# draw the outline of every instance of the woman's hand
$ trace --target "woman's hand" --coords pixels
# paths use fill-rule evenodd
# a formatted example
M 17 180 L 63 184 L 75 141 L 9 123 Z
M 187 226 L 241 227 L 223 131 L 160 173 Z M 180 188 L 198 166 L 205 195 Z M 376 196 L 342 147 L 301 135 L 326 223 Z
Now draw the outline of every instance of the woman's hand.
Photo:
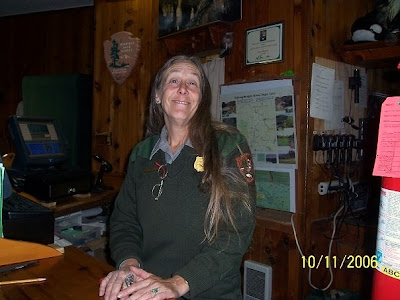
M 111 272 L 104 278 L 102 279 L 99 290 L 99 296 L 104 296 L 104 300 L 113 300 L 117 299 L 117 295 L 121 290 L 126 288 L 138 279 L 132 274 L 131 267 L 138 270 L 139 262 L 135 259 L 130 259 L 122 263 L 119 270 Z
M 185 294 L 189 291 L 189 286 L 185 280 L 181 276 L 176 276 L 167 279 L 163 279 L 145 271 L 142 269 L 131 267 L 130 270 L 135 276 L 135 280 L 133 284 L 115 295 L 120 299 L 128 299 L 133 300 L 138 299 L 142 300 L 151 299 L 161 300 L 174 298 L 178 298 Z

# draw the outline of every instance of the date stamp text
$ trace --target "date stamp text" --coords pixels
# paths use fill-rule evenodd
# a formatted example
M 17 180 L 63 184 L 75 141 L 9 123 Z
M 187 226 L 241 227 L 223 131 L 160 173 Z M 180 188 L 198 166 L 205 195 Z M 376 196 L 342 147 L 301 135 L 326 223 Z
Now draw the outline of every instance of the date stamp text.
M 363 269 L 372 268 L 376 268 L 378 264 L 377 257 L 376 255 L 344 255 L 343 257 L 323 255 L 319 256 L 310 255 L 308 256 L 302 256 L 302 267 L 312 269 L 327 268 L 338 269 L 358 269 L 365 268 Z

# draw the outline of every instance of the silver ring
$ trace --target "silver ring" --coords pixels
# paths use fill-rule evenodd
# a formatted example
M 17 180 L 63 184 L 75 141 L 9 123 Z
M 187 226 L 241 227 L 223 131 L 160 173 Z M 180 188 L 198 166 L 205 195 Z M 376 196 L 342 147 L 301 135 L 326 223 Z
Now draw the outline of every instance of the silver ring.
M 125 281 L 126 286 L 129 287 L 134 281 L 134 275 L 132 274 L 130 274 L 126 276 Z
M 151 291 L 154 295 L 158 293 L 159 291 L 159 289 L 158 288 L 155 288 L 151 289 Z

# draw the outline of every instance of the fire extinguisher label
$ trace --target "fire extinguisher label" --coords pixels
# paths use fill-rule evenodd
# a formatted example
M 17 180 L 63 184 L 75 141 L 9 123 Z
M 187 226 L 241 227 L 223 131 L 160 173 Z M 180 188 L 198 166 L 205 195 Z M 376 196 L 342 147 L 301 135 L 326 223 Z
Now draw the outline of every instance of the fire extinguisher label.
M 379 219 L 377 237 L 376 255 L 377 257 L 377 269 L 381 272 L 393 278 L 400 279 L 400 192 L 381 188 Z
M 398 279 L 400 279 L 400 272 L 390 268 L 391 267 L 382 266 L 382 268 L 381 272 L 391 277 Z

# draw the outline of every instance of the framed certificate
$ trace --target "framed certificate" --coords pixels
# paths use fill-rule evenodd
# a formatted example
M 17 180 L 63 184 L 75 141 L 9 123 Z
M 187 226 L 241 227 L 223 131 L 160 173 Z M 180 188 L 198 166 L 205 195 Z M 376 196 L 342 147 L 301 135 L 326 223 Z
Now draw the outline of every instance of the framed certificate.
M 245 65 L 251 65 L 261 63 L 268 63 L 282 61 L 283 59 L 283 23 L 275 23 L 277 24 L 268 25 L 251 29 L 246 31 L 246 44 Z

